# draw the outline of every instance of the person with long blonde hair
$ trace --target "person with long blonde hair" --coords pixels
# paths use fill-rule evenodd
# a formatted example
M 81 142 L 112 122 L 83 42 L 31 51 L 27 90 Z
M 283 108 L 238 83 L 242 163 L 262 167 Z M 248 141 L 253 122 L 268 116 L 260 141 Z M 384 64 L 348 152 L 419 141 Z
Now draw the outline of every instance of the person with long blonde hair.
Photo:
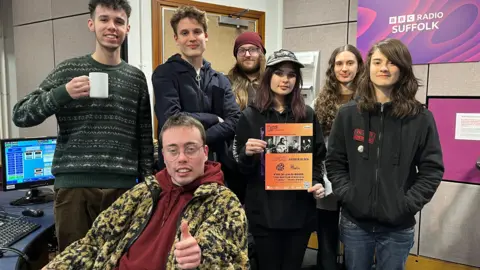
M 257 32 L 244 32 L 237 37 L 234 44 L 233 52 L 236 62 L 229 72 L 228 77 L 232 86 L 232 90 L 235 96 L 236 101 L 242 111 L 252 104 L 256 95 L 256 91 L 259 87 L 261 79 L 265 70 L 265 55 L 266 51 L 262 42 L 261 38 Z M 242 178 L 244 177 L 233 162 L 231 167 L 224 166 L 223 171 L 228 182 L 228 186 L 238 197 L 243 204 L 244 201 L 246 185 Z
M 354 95 L 357 82 L 360 76 L 357 76 L 363 67 L 363 61 L 360 52 L 352 45 L 345 45 L 335 49 L 331 55 L 328 64 L 325 83 L 314 102 L 314 109 L 322 127 L 326 142 L 328 139 L 332 124 L 340 106 L 346 103 L 352 99 Z M 324 198 L 317 200 L 317 217 L 318 221 L 317 230 L 318 247 L 317 256 L 317 264 L 320 270 L 337 270 L 338 233 L 339 207 L 336 196 L 332 194 Z M 324 182 L 329 182 L 326 177 Z
M 263 44 L 260 36 L 255 32 L 244 32 L 237 37 L 234 46 L 233 52 L 236 62 L 228 74 L 236 100 L 241 110 L 244 110 L 247 106 L 253 102 L 255 96 L 256 90 L 259 87 L 260 81 L 265 70 L 265 55 L 266 51 Z

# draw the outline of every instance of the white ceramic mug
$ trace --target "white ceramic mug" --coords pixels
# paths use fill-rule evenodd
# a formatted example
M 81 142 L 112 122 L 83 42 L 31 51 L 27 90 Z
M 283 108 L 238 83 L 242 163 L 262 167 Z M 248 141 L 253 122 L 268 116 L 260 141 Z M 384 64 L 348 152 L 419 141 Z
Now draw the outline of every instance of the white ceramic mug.
M 90 88 L 90 97 L 93 98 L 108 98 L 109 94 L 108 83 L 108 73 L 98 72 L 90 72 L 89 74 Z

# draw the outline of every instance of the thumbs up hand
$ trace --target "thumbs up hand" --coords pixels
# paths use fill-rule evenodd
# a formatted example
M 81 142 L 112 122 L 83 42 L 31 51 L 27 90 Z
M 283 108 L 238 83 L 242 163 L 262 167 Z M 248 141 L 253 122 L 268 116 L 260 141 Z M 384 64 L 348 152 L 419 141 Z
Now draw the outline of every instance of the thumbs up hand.
M 189 229 L 188 222 L 182 221 L 180 229 L 181 231 L 180 241 L 175 244 L 175 248 L 174 253 L 178 266 L 182 269 L 195 269 L 200 265 L 201 261 L 201 250 L 195 238 L 190 234 Z

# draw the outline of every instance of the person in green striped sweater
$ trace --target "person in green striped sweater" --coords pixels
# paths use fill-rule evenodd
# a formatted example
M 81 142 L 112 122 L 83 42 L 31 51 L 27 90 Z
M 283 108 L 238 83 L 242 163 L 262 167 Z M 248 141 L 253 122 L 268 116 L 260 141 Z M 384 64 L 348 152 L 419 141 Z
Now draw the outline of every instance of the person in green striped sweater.
M 13 121 L 17 127 L 32 127 L 40 124 L 52 115 L 56 116 L 59 127 L 57 145 L 53 161 L 52 172 L 55 176 L 55 219 L 58 242 L 60 251 L 86 234 L 98 214 L 108 207 L 123 193 L 135 185 L 138 179 L 152 174 L 153 156 L 152 120 L 149 94 L 145 76 L 142 71 L 124 62 L 120 56 L 121 46 L 130 28 L 128 21 L 131 9 L 127 0 L 91 0 L 89 4 L 90 16 L 88 26 L 91 32 L 95 33 L 96 47 L 94 54 L 69 59 L 56 66 L 38 88 L 17 102 L 13 109 Z M 89 72 L 99 72 L 108 73 L 108 98 L 89 98 L 90 83 Z

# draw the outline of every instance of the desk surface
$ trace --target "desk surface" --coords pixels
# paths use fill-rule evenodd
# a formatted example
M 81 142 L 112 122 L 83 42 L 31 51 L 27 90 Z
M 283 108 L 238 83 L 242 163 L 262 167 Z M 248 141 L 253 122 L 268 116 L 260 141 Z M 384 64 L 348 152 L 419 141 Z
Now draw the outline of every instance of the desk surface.
M 10 247 L 12 247 L 24 252 L 34 240 L 45 232 L 54 225 L 53 202 L 42 204 L 37 204 L 25 206 L 11 206 L 9 202 L 25 195 L 25 191 L 12 191 L 6 192 L 0 191 L 0 204 L 5 210 L 8 213 L 20 215 L 22 211 L 26 208 L 40 209 L 44 211 L 44 216 L 35 218 L 36 217 L 28 217 L 29 220 L 38 224 L 42 226 Z M 18 255 L 11 252 L 6 252 L 2 258 L 0 258 L 0 269 L 5 270 L 15 270 L 18 259 Z

